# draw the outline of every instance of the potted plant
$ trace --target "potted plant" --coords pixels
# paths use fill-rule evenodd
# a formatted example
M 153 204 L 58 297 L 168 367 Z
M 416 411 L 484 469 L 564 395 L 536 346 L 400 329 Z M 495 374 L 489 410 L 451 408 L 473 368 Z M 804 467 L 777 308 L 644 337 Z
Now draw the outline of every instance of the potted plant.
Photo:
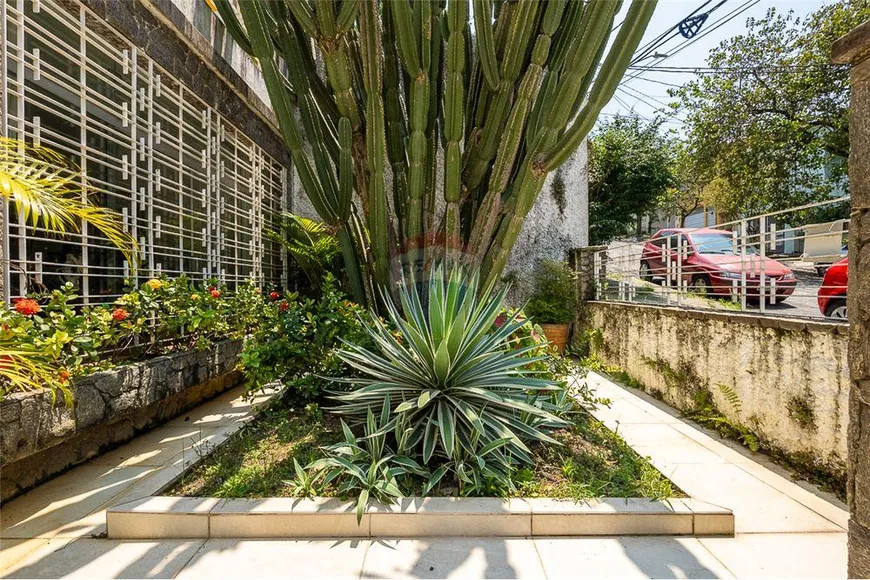
M 535 274 L 534 291 L 525 308 L 525 313 L 535 322 L 539 325 L 547 338 L 559 352 L 563 355 L 567 342 L 569 330 L 575 313 L 576 304 L 575 293 L 575 277 L 564 262 L 545 260 L 539 263 Z

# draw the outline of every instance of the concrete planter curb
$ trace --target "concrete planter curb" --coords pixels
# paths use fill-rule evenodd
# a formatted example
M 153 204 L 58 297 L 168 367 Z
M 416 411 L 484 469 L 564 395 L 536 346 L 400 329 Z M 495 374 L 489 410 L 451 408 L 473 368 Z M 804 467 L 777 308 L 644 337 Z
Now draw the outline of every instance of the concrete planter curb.
M 453 537 L 613 536 L 618 535 L 713 536 L 734 536 L 734 517 L 731 510 L 692 499 L 651 500 L 640 498 L 606 498 L 581 502 L 546 499 L 459 498 L 405 498 L 394 504 L 370 506 L 357 526 L 354 504 L 331 498 L 296 499 L 291 498 L 229 499 L 152 496 L 114 506 L 107 511 L 108 536 L 113 539 L 220 538 L 299 538 L 338 537 L 381 538 L 446 536 Z
M 75 406 L 67 408 L 60 399 L 53 401 L 48 390 L 11 394 L 0 403 L 0 501 L 5 502 L 59 473 L 130 439 L 142 431 L 164 422 L 241 383 L 243 378 L 234 368 L 242 346 L 242 340 L 226 340 L 200 351 L 193 350 L 156 357 L 76 378 L 72 385 Z

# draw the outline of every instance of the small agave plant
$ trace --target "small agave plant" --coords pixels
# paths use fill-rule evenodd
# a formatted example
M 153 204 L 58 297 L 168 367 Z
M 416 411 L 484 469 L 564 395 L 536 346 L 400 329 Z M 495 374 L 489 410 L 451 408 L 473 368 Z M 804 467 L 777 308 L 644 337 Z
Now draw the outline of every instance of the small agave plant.
M 478 486 L 485 477 L 510 485 L 510 473 L 516 463 L 531 464 L 530 441 L 558 444 L 546 433 L 566 423 L 547 409 L 548 396 L 564 387 L 539 377 L 528 365 L 543 358 L 528 354 L 537 347 L 513 348 L 507 339 L 524 324 L 515 314 L 508 316 L 500 326 L 495 326 L 507 288 L 494 294 L 492 286 L 480 289 L 478 277 L 457 267 L 446 271 L 442 268 L 433 269 L 423 301 L 415 285 L 400 290 L 401 312 L 385 292 L 382 296 L 396 334 L 375 317 L 367 330 L 380 352 L 349 344 L 338 353 L 342 360 L 360 372 L 361 376 L 339 380 L 353 385 L 354 390 L 334 396 L 342 404 L 332 411 L 347 417 L 352 424 L 364 424 L 372 409 L 388 409 L 380 432 L 391 432 L 404 457 L 413 457 L 435 468 L 426 488 L 426 493 L 449 471 L 455 471 L 460 485 Z

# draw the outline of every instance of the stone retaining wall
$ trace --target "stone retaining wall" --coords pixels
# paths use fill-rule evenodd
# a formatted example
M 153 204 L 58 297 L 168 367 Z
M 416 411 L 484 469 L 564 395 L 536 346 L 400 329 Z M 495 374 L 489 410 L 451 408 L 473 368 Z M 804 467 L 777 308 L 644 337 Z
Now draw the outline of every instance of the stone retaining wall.
M 784 452 L 796 461 L 843 479 L 846 465 L 850 383 L 847 357 L 849 328 L 846 324 L 620 303 L 588 302 L 587 327 L 592 329 L 591 342 L 595 354 L 607 364 L 618 366 L 651 393 L 683 411 L 695 410 L 699 400 L 712 400 L 716 408 L 731 421 L 746 427 L 771 449 Z
M 210 349 L 163 356 L 78 378 L 73 385 L 74 407 L 67 408 L 60 398 L 52 405 L 50 392 L 14 393 L 0 403 L 0 501 L 5 501 L 70 467 L 87 460 L 113 446 L 130 439 L 143 430 L 170 419 L 211 397 L 241 383 L 241 374 L 234 369 L 243 342 L 239 340 L 221 342 Z

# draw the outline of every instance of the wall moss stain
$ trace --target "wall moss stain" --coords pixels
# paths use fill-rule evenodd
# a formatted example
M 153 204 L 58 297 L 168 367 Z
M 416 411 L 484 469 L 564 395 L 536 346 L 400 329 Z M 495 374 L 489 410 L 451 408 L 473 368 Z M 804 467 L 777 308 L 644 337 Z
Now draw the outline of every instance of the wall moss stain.
M 658 392 L 663 400 L 685 412 L 695 409 L 698 398 L 706 397 L 725 419 L 737 425 L 743 420 L 766 446 L 784 457 L 815 457 L 814 463 L 794 459 L 808 470 L 824 469 L 830 474 L 845 468 L 849 382 L 846 355 L 848 337 L 829 324 L 796 323 L 792 320 L 753 317 L 737 314 L 731 319 L 722 319 L 721 314 L 682 310 L 675 308 L 594 302 L 588 304 L 590 328 L 601 331 L 600 344 L 592 349 L 605 364 L 621 368 L 648 393 Z M 735 409 L 719 385 L 724 385 L 738 396 L 743 411 Z

